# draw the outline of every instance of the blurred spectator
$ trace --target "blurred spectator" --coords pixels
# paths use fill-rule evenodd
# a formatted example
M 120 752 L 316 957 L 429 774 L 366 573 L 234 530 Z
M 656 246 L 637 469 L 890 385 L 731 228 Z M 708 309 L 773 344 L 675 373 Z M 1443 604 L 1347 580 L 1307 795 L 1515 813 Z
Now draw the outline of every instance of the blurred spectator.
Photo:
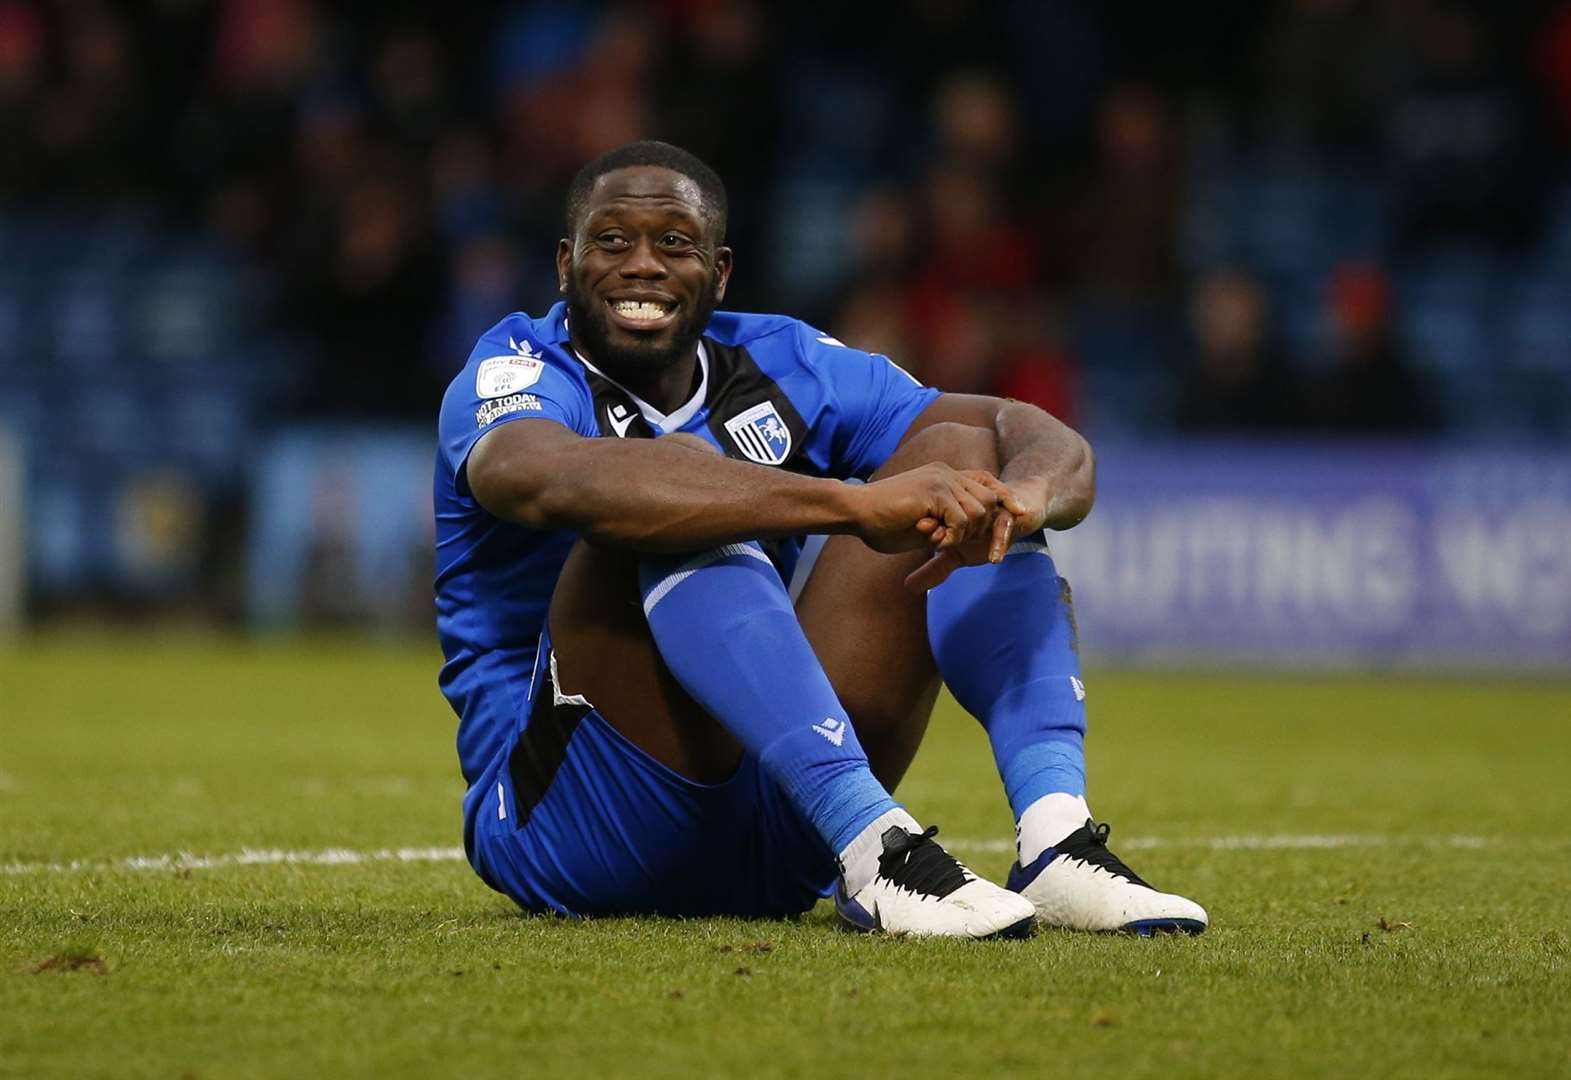
M 923 380 L 950 392 L 1002 393 L 1043 404 L 1061 415 L 1073 414 L 1070 367 L 1041 293 L 1044 237 L 1028 192 L 1021 185 L 1021 134 L 1016 105 L 1006 86 L 993 76 L 967 68 L 940 82 L 932 98 L 933 153 L 924 163 L 920 186 L 873 188 L 857 207 L 852 220 L 853 279 L 836 323 L 848 343 L 891 353 Z
M 381 121 L 399 141 L 414 148 L 425 150 L 449 128 L 453 109 L 444 60 L 436 41 L 416 26 L 398 27 L 382 41 L 371 65 L 370 83 Z
M 902 190 L 892 187 L 880 187 L 869 190 L 854 211 L 850 238 L 853 252 L 854 270 L 858 278 L 904 275 L 910 270 L 915 260 L 914 234 L 917 226 L 917 213 L 910 199 Z
M 1430 0 L 1412 5 L 1402 27 L 1410 73 L 1388 109 L 1385 147 L 1398 209 L 1397 236 L 1405 251 L 1421 253 L 1440 245 L 1481 244 L 1505 249 L 1523 244 L 1541 223 L 1547 170 L 1542 155 L 1545 139 L 1540 117 L 1520 78 L 1520 66 L 1499 52 L 1502 42 L 1475 10 L 1461 0 Z
M 440 382 L 466 359 L 479 336 L 506 313 L 528 306 L 525 299 L 529 293 L 519 275 L 519 268 L 525 264 L 506 240 L 498 235 L 481 235 L 468 240 L 456 251 L 447 314 L 441 336 L 430 357 L 429 378 Z
M 34 119 L 41 152 L 41 174 L 53 194 L 69 193 L 88 199 L 111 199 L 139 192 L 145 185 L 142 148 L 147 144 L 151 121 L 145 111 L 145 99 L 129 27 L 110 6 L 86 2 L 63 9 L 61 24 L 64 80 L 48 89 L 40 99 Z
M 1571 0 L 1561 0 L 1545 19 L 1537 39 L 1534 60 L 1544 80 L 1555 119 L 1563 143 L 1571 140 Z
M 900 285 L 895 279 L 870 278 L 853 287 L 848 293 L 840 311 L 831 324 L 834 335 L 849 346 L 888 356 L 901 367 L 909 371 L 916 366 L 914 359 L 914 344 L 910 336 L 905 304 Z
M 6 132 L 7 149 L 0 157 L 0 193 L 14 196 L 31 193 L 39 181 L 40 131 L 35 123 L 44 62 L 44 23 L 37 10 L 21 0 L 8 0 L 0 5 L 0 131 Z
M 609 147 L 648 135 L 652 129 L 650 75 L 658 39 L 653 25 L 639 9 L 626 5 L 605 10 L 593 23 L 586 37 L 559 3 L 534 7 L 525 3 L 514 14 L 525 22 L 519 35 L 562 33 L 565 39 L 551 66 L 519 63 L 501 89 L 500 114 L 503 130 L 506 180 L 535 212 L 560 217 L 560 206 L 553 206 L 559 190 L 583 162 Z
M 1290 428 L 1297 421 L 1294 392 L 1288 359 L 1272 339 L 1265 299 L 1258 283 L 1244 271 L 1229 270 L 1213 273 L 1201 282 L 1192 301 L 1191 316 L 1196 351 L 1180 389 L 1176 418 L 1179 428 L 1191 431 L 1240 432 Z
M 1259 112 L 1265 141 L 1285 149 L 1338 154 L 1367 153 L 1377 146 L 1380 105 L 1389 93 L 1394 57 L 1387 23 L 1374 0 L 1291 0 L 1279 6 L 1259 49 L 1259 80 L 1264 90 Z
M 1394 333 L 1390 282 L 1378 268 L 1361 265 L 1341 266 L 1332 277 L 1326 294 L 1327 318 L 1333 342 L 1323 372 L 1309 384 L 1305 395 L 1306 419 L 1311 427 L 1330 432 L 1370 434 L 1398 434 L 1423 432 L 1432 428 L 1434 417 L 1429 398 Z
M 1054 201 L 1059 234 L 1064 238 L 1062 256 L 1072 261 L 1072 275 L 1083 294 L 1102 303 L 1146 304 L 1170 300 L 1177 292 L 1177 227 L 1182 195 L 1175 133 L 1163 101 L 1151 87 L 1127 83 L 1113 89 L 1098 106 L 1096 126 L 1096 159 L 1066 198 Z
M 971 71 L 959 74 L 941 84 L 935 97 L 934 110 L 940 156 L 1001 179 L 1017 168 L 1020 149 L 1020 131 L 1014 102 L 1007 88 L 996 77 Z
M 762 5 L 746 0 L 696 0 L 675 5 L 677 37 L 670 45 L 668 63 L 684 72 L 681 79 L 657 78 L 653 84 L 660 120 L 652 126 L 663 138 L 688 148 L 713 167 L 726 180 L 731 206 L 728 240 L 753 263 L 764 250 L 775 161 L 758 147 L 776 145 L 781 133 L 776 52 L 770 48 L 770 28 Z M 751 293 L 765 273 L 741 274 L 736 284 L 741 292 L 730 301 L 745 309 L 768 305 L 767 297 Z
M 1543 433 L 1571 430 L 1565 290 L 1571 259 L 1571 0 L 1489 5 L 1477 0 L 1227 0 L 1203 6 L 1094 5 L 1072 0 L 918 0 L 899 9 L 775 5 L 753 0 L 503 0 L 441 9 L 304 0 L 0 1 L 0 374 L 0 403 L 41 461 L 81 452 L 36 406 L 57 392 L 63 364 L 93 364 L 126 424 L 93 426 L 104 458 L 131 448 L 152 469 L 201 467 L 204 506 L 239 505 L 245 430 L 266 434 L 283 384 L 299 372 L 290 415 L 329 420 L 406 420 L 427 429 L 437 398 L 479 334 L 508 310 L 541 311 L 555 299 L 553 259 L 567 177 L 598 150 L 631 138 L 669 138 L 708 158 L 729 184 L 738 268 L 726 306 L 799 314 L 949 390 L 999 393 L 1034 402 L 1072 421 L 1083 410 L 1100 429 L 1139 439 L 1172 415 L 1188 430 L 1468 433 L 1509 430 L 1530 405 Z M 167 400 L 210 424 L 200 452 L 138 435 L 143 405 Z M 1187 298 L 1193 341 L 1176 415 L 1168 401 Z M 1473 404 L 1489 424 L 1435 428 L 1433 402 Z M 89 521 L 107 496 L 86 485 L 62 494 Z M 1315 353 L 1314 377 L 1299 385 L 1282 342 Z M 1395 318 L 1388 277 L 1396 266 L 1404 289 Z
M 432 194 L 436 228 L 446 243 L 460 243 L 475 235 L 488 233 L 503 226 L 506 215 L 506 204 L 497 175 L 494 150 L 485 132 L 474 127 L 461 127 L 444 134 L 431 153 L 429 183 Z
M 1017 298 L 997 313 L 1003 330 L 999 344 L 999 356 L 987 390 L 994 394 L 1034 404 L 1074 427 L 1081 421 L 1079 365 L 1064 339 L 1061 311 L 1043 296 Z
M 329 208 L 321 230 L 305 237 L 292 256 L 287 298 L 297 324 L 311 343 L 314 365 L 296 405 L 299 414 L 364 419 L 426 419 L 445 382 L 427 361 L 428 335 L 444 302 L 444 273 L 430 234 L 420 194 L 409 178 L 392 169 L 373 169 L 349 182 Z

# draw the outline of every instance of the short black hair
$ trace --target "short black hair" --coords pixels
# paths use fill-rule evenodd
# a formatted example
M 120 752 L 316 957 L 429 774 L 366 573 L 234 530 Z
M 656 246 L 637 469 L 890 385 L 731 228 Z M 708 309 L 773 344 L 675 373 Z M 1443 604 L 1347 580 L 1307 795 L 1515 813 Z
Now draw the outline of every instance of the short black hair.
M 567 193 L 565 223 L 570 237 L 574 235 L 586 209 L 591 191 L 599 178 L 618 169 L 637 166 L 652 166 L 668 169 L 693 181 L 699 189 L 703 202 L 702 211 L 717 244 L 724 241 L 727 223 L 728 203 L 725 185 L 717 173 L 694 154 L 672 144 L 660 141 L 640 141 L 622 145 L 607 151 L 584 165 L 573 178 Z

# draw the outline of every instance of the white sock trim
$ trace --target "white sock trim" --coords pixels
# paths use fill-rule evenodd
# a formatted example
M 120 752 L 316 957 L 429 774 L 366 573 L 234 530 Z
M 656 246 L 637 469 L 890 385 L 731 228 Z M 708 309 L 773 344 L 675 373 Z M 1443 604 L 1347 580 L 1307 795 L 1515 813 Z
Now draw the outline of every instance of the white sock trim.
M 646 618 L 653 609 L 670 591 L 697 571 L 719 560 L 733 556 L 747 556 L 761 560 L 773 569 L 773 565 L 760 548 L 750 544 L 738 543 L 725 545 L 703 553 L 686 562 L 674 572 L 656 584 L 644 599 L 643 606 Z
M 1085 797 L 1060 793 L 1051 793 L 1036 800 L 1022 814 L 1017 825 L 1017 845 L 1020 864 L 1026 866 L 1077 829 L 1082 827 L 1091 815 Z
M 863 829 L 838 856 L 846 895 L 854 896 L 876 876 L 878 869 L 878 857 L 883 853 L 882 836 L 887 829 L 897 825 L 911 832 L 921 832 L 920 824 L 903 808 L 897 807 L 881 815 Z

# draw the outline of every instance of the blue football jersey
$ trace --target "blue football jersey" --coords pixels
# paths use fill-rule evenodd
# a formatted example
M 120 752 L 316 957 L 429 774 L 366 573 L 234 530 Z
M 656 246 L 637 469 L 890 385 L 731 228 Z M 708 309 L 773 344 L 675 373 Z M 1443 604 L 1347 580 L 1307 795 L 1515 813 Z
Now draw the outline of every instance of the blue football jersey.
M 814 476 L 865 479 L 893 453 L 912 421 L 937 397 L 886 358 L 853 349 L 789 317 L 716 312 L 700 343 L 700 384 L 691 401 L 670 415 L 660 414 L 575 354 L 567 334 L 564 302 L 538 320 L 515 312 L 485 333 L 443 397 L 435 475 L 437 628 L 445 660 L 438 682 L 459 717 L 458 753 L 471 796 L 465 799 L 469 819 L 484 779 L 511 734 L 523 724 L 539 638 L 553 589 L 576 535 L 571 532 L 534 530 L 496 518 L 477 503 L 466 485 L 465 460 L 480 437 L 500 424 L 540 419 L 556 422 L 585 437 L 647 438 L 679 431 L 701 436 L 734 458 Z M 771 545 L 782 575 L 788 579 L 801 543 Z

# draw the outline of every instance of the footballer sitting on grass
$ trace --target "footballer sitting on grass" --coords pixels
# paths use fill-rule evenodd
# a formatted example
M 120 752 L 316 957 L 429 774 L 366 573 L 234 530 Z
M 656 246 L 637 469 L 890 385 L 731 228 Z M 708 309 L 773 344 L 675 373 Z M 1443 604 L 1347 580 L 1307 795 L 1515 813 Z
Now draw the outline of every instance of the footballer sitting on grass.
M 697 158 L 665 143 L 620 146 L 587 165 L 572 182 L 557 263 L 561 301 L 539 319 L 512 313 L 484 335 L 442 402 L 436 481 L 438 627 L 446 660 L 439 682 L 458 715 L 467 855 L 480 877 L 530 911 L 569 914 L 794 915 L 829 893 L 849 924 L 896 933 L 974 937 L 1026 934 L 1034 922 L 1089 930 L 1202 931 L 1208 916 L 1195 902 L 1151 888 L 1110 852 L 1085 803 L 1084 706 L 1069 595 L 1050 558 L 1044 530 L 1072 528 L 1091 510 L 1094 462 L 1082 437 L 1026 403 L 924 389 L 886 358 L 861 352 L 789 317 L 718 312 L 732 267 L 723 182 Z M 1017 825 L 1018 861 L 1003 888 L 963 867 L 891 795 L 918 751 L 941 681 L 986 730 Z

